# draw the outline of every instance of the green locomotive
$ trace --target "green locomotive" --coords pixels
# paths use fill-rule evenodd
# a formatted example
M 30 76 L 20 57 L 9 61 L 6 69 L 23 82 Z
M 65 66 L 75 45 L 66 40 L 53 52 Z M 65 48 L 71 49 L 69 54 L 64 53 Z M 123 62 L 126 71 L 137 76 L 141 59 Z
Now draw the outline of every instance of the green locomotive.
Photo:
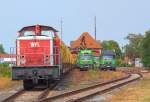
M 115 52 L 110 50 L 104 50 L 102 53 L 101 59 L 100 62 L 100 69 L 103 70 L 114 70 L 115 72 L 116 68 L 116 63 L 115 56 Z
M 89 68 L 93 68 L 94 66 L 93 52 L 92 50 L 80 50 L 78 54 L 77 63 L 77 64 L 81 71 L 82 70 L 88 70 Z

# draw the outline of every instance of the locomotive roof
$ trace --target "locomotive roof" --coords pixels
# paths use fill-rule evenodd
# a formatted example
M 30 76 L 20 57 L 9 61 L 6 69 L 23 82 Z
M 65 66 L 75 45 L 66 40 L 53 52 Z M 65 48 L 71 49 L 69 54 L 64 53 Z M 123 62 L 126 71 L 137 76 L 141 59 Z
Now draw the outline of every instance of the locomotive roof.
M 37 25 L 32 25 L 34 26 L 27 26 L 22 28 L 19 32 L 28 31 L 34 31 L 36 26 Z M 37 26 L 41 26 L 39 27 L 43 30 L 51 30 L 55 32 L 59 32 L 54 28 L 49 26 L 39 25 Z

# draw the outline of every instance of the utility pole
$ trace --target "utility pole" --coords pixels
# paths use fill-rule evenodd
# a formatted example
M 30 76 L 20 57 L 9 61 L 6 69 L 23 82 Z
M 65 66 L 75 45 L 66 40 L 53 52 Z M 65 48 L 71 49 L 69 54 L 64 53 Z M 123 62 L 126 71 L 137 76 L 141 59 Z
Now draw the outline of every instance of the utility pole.
M 60 44 L 62 47 L 62 43 L 63 39 L 62 41 L 63 28 L 62 25 L 63 27 L 63 22 L 61 17 L 60 25 L 61 29 L 60 33 L 61 39 Z M 60 47 L 60 63 L 62 69 L 62 49 Z
M 63 24 L 62 17 L 61 19 L 61 23 L 60 21 L 61 25 L 60 24 L 61 28 L 61 41 L 62 39 L 63 27 L 62 28 Z
M 96 39 L 96 29 L 97 31 L 96 26 L 96 15 L 94 18 L 94 24 L 95 28 L 94 26 L 95 32 L 95 41 Z

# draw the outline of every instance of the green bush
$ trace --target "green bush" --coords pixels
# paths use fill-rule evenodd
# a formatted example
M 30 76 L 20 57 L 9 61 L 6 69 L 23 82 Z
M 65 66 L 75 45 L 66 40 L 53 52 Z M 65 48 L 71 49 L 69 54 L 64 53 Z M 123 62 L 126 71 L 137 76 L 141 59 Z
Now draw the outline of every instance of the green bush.
M 117 58 L 119 59 L 116 59 L 116 66 L 120 66 L 121 62 L 121 59 Z
M 0 77 L 10 77 L 11 75 L 11 68 L 10 68 L 8 63 L 0 63 Z
M 126 63 L 122 63 L 118 66 L 121 67 L 133 67 L 133 65 L 130 65 Z

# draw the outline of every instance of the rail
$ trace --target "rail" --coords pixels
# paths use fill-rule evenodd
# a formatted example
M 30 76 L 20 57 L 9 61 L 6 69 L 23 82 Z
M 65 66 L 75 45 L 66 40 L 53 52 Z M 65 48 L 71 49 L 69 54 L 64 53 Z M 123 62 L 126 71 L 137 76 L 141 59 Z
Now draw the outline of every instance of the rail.
M 126 84 L 139 79 L 141 78 L 141 75 L 137 74 L 137 77 L 133 78 L 131 78 L 135 75 L 133 74 L 128 74 L 127 76 L 113 80 L 106 82 L 91 86 L 88 86 L 90 87 L 80 89 L 65 93 L 51 97 L 38 101 L 41 102 L 53 102 L 57 101 L 59 102 L 61 99 L 61 102 L 80 102 L 80 100 L 84 99 L 91 96 L 99 93 L 103 93 L 105 92 L 113 89 Z M 100 90 L 99 88 L 103 87 L 107 87 L 106 86 L 108 87 L 106 88 Z M 111 86 L 109 87 L 107 86 Z
M 52 86 L 48 86 L 50 87 L 46 89 L 41 91 L 39 95 L 38 93 L 36 96 L 37 97 L 33 99 L 33 102 L 38 102 L 38 101 L 43 99 L 46 98 L 50 90 L 51 90 L 57 85 L 59 81 L 57 81 L 53 84 L 50 85 Z M 33 91 L 34 93 L 35 90 L 34 89 L 32 90 L 26 91 L 28 90 L 21 89 L 21 90 L 10 96 L 2 101 L 0 102 L 14 102 L 14 100 L 15 100 L 21 96 L 25 93 L 27 93 Z M 32 94 L 31 95 L 32 97 Z M 27 98 L 27 97 L 26 96 L 26 98 Z M 22 101 L 23 101 L 23 100 L 22 99 Z

